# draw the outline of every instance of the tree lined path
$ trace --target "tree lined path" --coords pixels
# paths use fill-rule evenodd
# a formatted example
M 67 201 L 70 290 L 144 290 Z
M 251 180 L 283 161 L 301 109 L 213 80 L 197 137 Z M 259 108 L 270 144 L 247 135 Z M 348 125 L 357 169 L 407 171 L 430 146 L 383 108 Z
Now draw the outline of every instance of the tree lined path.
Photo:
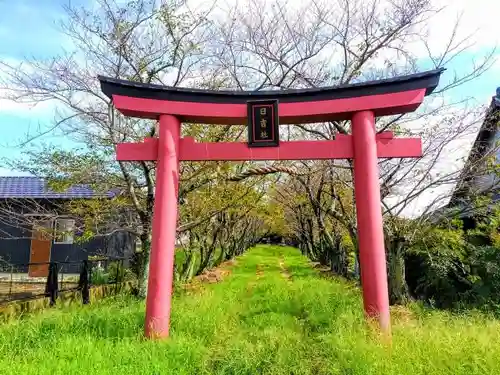
M 143 303 L 127 297 L 106 300 L 89 306 L 54 310 L 0 326 L 0 366 L 3 374 L 239 374 L 460 374 L 496 374 L 500 372 L 500 340 L 498 336 L 500 322 L 481 315 L 454 316 L 443 312 L 433 312 L 415 308 L 393 312 L 393 347 L 380 343 L 366 327 L 362 314 L 360 293 L 354 283 L 323 277 L 297 249 L 272 246 L 258 246 L 236 259 L 220 283 L 195 284 L 189 288 L 177 287 L 173 305 L 171 338 L 161 343 L 142 339 L 144 311 Z

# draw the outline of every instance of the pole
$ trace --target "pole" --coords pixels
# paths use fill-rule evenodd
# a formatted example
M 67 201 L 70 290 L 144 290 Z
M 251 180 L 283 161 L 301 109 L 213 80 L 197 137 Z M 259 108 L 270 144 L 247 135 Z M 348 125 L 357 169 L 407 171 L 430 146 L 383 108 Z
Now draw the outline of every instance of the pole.
M 352 118 L 352 129 L 354 153 L 354 178 L 360 260 L 361 276 L 365 314 L 368 318 L 377 318 L 381 331 L 390 335 L 390 320 L 387 275 L 382 216 L 378 165 L 377 150 L 375 135 L 375 119 L 372 111 L 362 111 L 354 114 Z
M 176 234 L 179 168 L 179 162 L 178 158 L 180 131 L 180 122 L 176 117 L 169 115 L 161 115 L 159 121 L 158 158 L 156 177 L 155 198 L 152 228 L 152 238 L 147 299 L 146 303 L 145 336 L 149 338 L 161 338 L 168 337 L 169 332 L 174 266 L 174 255 Z

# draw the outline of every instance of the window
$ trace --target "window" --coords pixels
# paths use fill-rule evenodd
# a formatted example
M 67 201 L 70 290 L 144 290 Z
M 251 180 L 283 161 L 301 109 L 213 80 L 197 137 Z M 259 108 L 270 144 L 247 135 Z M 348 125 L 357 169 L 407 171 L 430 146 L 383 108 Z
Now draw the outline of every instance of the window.
M 31 238 L 35 240 L 48 241 L 52 241 L 53 224 L 52 220 L 34 220 L 32 226 L 31 234 Z
M 57 218 L 55 225 L 55 237 L 54 244 L 73 244 L 74 238 L 75 220 L 66 218 Z

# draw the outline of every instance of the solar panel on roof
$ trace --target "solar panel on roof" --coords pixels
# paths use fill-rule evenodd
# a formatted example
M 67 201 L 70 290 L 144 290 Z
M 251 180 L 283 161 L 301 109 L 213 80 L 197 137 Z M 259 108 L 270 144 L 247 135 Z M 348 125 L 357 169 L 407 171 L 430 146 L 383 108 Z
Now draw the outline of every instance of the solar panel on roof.
M 84 198 L 92 198 L 100 196 L 102 197 L 102 194 L 96 194 L 89 186 L 83 185 L 76 185 L 72 186 L 63 192 L 55 192 L 48 188 L 47 183 L 44 179 L 38 177 L 14 176 L 0 176 L 0 198 L 40 198 L 61 199 Z M 111 197 L 115 193 L 109 192 L 107 196 Z

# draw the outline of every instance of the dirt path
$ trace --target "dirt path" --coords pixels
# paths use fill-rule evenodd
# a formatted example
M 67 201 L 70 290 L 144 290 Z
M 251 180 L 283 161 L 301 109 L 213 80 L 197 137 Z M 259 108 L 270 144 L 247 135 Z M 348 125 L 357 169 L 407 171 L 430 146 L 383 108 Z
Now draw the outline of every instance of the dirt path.
M 291 275 L 288 269 L 286 268 L 283 255 L 281 256 L 279 260 L 279 265 L 281 270 L 281 274 L 287 281 L 291 282 Z

